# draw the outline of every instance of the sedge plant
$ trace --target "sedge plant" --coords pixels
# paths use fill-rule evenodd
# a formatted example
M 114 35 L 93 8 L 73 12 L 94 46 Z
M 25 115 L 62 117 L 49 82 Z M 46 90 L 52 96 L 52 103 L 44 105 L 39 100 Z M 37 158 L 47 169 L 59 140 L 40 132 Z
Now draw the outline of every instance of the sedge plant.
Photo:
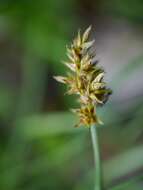
M 93 48 L 94 46 L 94 40 L 89 41 L 89 35 L 91 30 L 91 26 L 89 26 L 82 35 L 79 29 L 78 34 L 71 45 L 71 46 L 67 47 L 67 54 L 68 60 L 67 62 L 63 62 L 71 72 L 67 72 L 67 76 L 55 76 L 54 78 L 59 82 L 66 84 L 68 89 L 67 92 L 68 95 L 75 94 L 77 95 L 79 104 L 80 104 L 80 108 L 74 109 L 71 110 L 79 116 L 79 122 L 74 127 L 84 126 L 89 128 L 91 136 L 95 166 L 95 190 L 102 190 L 103 188 L 101 162 L 97 130 L 97 126 L 103 124 L 102 120 L 99 118 L 96 111 L 98 106 L 104 105 L 112 91 L 108 88 L 106 83 L 104 80 L 104 73 L 105 75 L 104 69 L 99 66 L 96 58 L 96 54 Z

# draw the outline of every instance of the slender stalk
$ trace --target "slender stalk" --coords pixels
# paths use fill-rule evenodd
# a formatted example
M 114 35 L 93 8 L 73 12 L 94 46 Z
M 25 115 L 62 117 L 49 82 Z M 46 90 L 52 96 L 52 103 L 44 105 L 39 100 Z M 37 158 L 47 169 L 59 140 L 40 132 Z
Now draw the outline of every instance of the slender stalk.
M 102 190 L 102 177 L 101 164 L 100 153 L 99 149 L 99 145 L 98 138 L 97 129 L 95 125 L 92 125 L 90 129 L 91 135 L 92 144 L 93 150 L 94 161 L 95 167 L 95 189 L 93 190 Z

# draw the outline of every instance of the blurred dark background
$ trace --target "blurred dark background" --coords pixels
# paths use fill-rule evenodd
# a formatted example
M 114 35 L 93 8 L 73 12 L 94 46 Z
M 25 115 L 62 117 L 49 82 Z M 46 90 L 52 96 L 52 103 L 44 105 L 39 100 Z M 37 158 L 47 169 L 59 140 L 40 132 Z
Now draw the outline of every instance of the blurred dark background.
M 39 0 L 1 0 L 0 3 L 0 190 L 61 190 L 65 189 L 76 190 L 92 190 L 94 185 L 93 162 L 89 130 L 83 127 L 76 129 L 73 127 L 77 118 L 68 110 L 77 106 L 75 98 L 71 96 L 65 96 L 65 87 L 59 84 L 53 79 L 53 75 L 65 74 L 66 70 L 61 61 L 65 59 L 66 45 L 69 45 L 79 29 L 85 30 L 90 25 L 92 25 L 92 36 L 96 41 L 96 51 L 99 64 L 105 68 L 108 84 L 113 90 L 113 94 L 108 103 L 103 107 L 97 110 L 105 125 L 97 130 L 99 130 L 105 189 L 120 190 L 139 190 L 143 189 L 143 0 L 137 0 Z

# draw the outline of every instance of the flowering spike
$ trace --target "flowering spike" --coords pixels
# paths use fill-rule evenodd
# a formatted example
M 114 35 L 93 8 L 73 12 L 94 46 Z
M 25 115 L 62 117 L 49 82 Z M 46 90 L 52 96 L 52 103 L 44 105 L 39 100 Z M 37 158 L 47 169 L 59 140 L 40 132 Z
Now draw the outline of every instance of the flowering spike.
M 103 123 L 99 118 L 96 113 L 96 107 L 102 105 L 107 101 L 109 96 L 112 92 L 109 88 L 106 87 L 106 84 L 103 79 L 104 79 L 104 69 L 100 67 L 96 64 L 99 62 L 95 59 L 95 53 L 90 51 L 93 46 L 94 42 L 94 40 L 90 41 L 88 41 L 90 32 L 91 30 L 91 26 L 86 29 L 87 30 L 83 33 L 82 37 L 79 29 L 77 37 L 73 40 L 73 45 L 72 43 L 70 47 L 71 48 L 67 47 L 67 55 L 69 59 L 69 61 L 64 63 L 72 72 L 71 74 L 71 72 L 65 77 L 58 76 L 54 78 L 59 82 L 66 84 L 68 88 L 67 94 L 75 94 L 79 96 L 78 102 L 80 103 L 81 107 L 78 109 L 73 109 L 72 112 L 76 113 L 79 117 L 79 123 L 75 126 L 77 127 L 83 125 L 89 127 L 93 124 L 100 124 L 102 125 Z

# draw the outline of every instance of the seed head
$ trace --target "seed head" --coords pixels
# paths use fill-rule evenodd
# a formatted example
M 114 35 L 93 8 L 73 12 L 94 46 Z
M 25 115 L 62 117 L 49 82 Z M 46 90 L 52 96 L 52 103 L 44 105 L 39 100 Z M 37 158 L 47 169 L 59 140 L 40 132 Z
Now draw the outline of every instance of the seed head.
M 112 92 L 111 89 L 107 88 L 107 84 L 104 80 L 104 73 L 105 75 L 103 68 L 102 68 L 98 66 L 98 62 L 95 58 L 96 54 L 92 49 L 93 48 L 94 40 L 90 41 L 89 40 L 89 36 L 91 29 L 91 25 L 81 36 L 81 33 L 79 29 L 77 37 L 73 40 L 73 42 L 70 47 L 67 47 L 67 56 L 69 60 L 67 62 L 63 62 L 64 64 L 70 71 L 65 77 L 61 76 L 58 76 L 54 77 L 57 81 L 66 84 L 68 88 L 67 94 L 72 95 L 70 94 L 74 94 L 78 95 L 78 99 L 80 103 L 81 108 L 72 110 L 75 113 L 79 116 L 80 120 L 78 124 L 76 126 L 84 125 L 88 127 L 89 127 L 93 124 L 103 124 L 103 123 L 98 117 L 96 113 L 96 107 L 102 105 L 107 101 L 109 96 Z

